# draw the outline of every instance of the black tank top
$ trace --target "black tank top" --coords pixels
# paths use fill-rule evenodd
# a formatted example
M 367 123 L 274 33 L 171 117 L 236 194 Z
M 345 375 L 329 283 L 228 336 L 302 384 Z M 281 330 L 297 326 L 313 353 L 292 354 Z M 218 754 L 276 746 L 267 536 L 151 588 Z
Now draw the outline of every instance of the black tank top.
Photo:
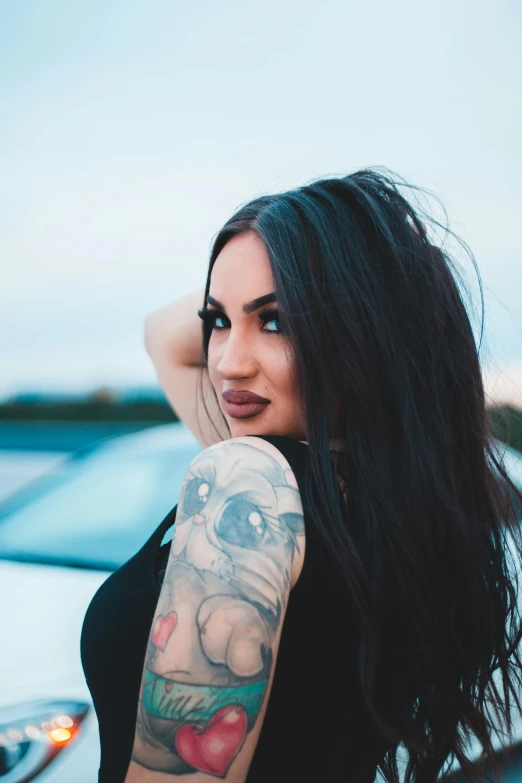
M 289 597 L 266 715 L 247 778 L 249 783 L 373 783 L 381 750 L 371 730 L 361 695 L 357 673 L 359 626 L 351 607 L 348 591 L 338 578 L 306 507 L 305 496 L 301 490 L 306 538 L 304 565 L 299 578 Z M 175 522 L 177 505 L 168 514 L 138 553 L 105 581 L 95 595 L 87 611 L 82 629 L 81 648 L 82 663 L 99 722 L 101 749 L 100 783 L 123 783 L 130 761 L 133 746 L 142 673 L 149 634 L 159 595 L 170 544 L 161 545 L 162 539 Z M 290 463 L 300 489 L 309 481 L 309 447 L 294 438 L 275 436 L 260 436 L 275 445 Z

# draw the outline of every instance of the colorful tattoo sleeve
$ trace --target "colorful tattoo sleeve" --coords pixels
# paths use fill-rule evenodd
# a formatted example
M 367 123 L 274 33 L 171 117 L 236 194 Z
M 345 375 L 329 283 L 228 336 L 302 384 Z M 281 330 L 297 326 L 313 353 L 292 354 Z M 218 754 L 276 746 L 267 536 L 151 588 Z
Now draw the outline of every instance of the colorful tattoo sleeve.
M 223 779 L 253 729 L 268 695 L 270 678 L 297 557 L 302 564 L 304 549 L 304 525 L 301 501 L 294 475 L 280 454 L 260 446 L 267 442 L 249 437 L 224 441 L 205 450 L 193 460 L 185 476 L 180 495 L 169 560 L 149 639 L 140 695 L 133 761 L 149 770 L 176 775 L 203 773 Z

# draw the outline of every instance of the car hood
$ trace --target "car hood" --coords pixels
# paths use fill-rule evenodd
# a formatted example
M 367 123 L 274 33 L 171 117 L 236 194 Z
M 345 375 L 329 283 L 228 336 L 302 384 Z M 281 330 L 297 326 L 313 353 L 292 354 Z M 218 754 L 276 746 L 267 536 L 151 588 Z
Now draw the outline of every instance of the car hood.
M 97 589 L 109 576 L 108 571 L 100 571 L 0 561 L 0 594 L 2 598 L 2 643 L 0 647 L 0 706 L 41 698 L 69 697 L 90 700 L 80 660 L 80 635 L 84 616 L 91 599 Z

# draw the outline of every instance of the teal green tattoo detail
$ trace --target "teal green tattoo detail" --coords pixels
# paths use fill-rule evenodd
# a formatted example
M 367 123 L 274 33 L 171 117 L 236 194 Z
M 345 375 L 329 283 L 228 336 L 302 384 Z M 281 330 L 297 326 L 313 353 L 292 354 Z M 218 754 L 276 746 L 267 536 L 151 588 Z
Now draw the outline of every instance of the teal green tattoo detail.
M 143 692 L 143 706 L 148 713 L 159 718 L 192 722 L 208 721 L 216 711 L 227 705 L 241 705 L 249 717 L 257 716 L 261 708 L 265 689 L 268 683 L 268 679 L 242 686 L 227 687 L 177 682 L 163 677 L 147 670 L 145 674 Z

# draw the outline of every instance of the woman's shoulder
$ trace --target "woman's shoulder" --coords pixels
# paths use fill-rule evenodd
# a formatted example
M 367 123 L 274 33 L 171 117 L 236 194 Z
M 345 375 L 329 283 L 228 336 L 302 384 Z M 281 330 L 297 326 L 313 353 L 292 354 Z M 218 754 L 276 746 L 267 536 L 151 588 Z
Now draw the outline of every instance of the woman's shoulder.
M 305 541 L 305 520 L 300 488 L 301 478 L 301 462 L 295 449 L 307 449 L 305 444 L 283 436 L 268 436 L 246 435 L 217 442 L 206 448 L 192 460 L 180 500 L 181 508 L 190 514 L 199 497 L 189 506 L 192 495 L 203 491 L 200 486 L 202 482 L 209 499 L 213 496 L 222 498 L 223 510 L 219 514 L 218 530 L 224 537 L 232 537 L 235 543 L 246 548 L 258 548 L 260 542 L 272 542 L 274 546 L 290 546 L 293 553 L 292 572 L 292 586 L 296 583 L 304 564 Z
M 304 442 L 288 436 L 267 434 L 268 435 L 249 435 L 233 438 L 221 442 L 230 444 L 243 443 L 268 454 L 278 461 L 281 466 L 286 470 L 291 470 L 297 472 L 306 459 L 308 451 L 308 446 Z
M 303 442 L 288 436 L 280 435 L 246 435 L 218 441 L 207 447 L 193 459 L 191 465 L 206 459 L 214 460 L 219 464 L 229 461 L 239 468 L 248 468 L 253 470 L 257 467 L 261 473 L 268 471 L 267 477 L 272 482 L 290 486 L 299 491 L 307 464 L 309 447 Z

